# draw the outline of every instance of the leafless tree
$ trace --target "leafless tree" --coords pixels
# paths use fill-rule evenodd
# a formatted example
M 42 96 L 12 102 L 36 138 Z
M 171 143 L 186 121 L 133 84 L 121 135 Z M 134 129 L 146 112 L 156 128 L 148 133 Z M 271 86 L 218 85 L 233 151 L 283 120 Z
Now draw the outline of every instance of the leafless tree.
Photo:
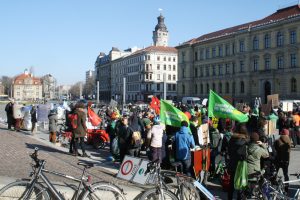
M 2 76 L 0 80 L 0 82 L 2 82 L 3 87 L 4 85 L 4 93 L 8 95 L 10 94 L 10 90 L 12 86 L 12 84 L 13 78 L 11 77 L 6 76 Z
M 80 98 L 80 88 L 81 82 L 78 82 L 73 85 L 71 87 L 69 91 L 70 95 L 71 93 L 72 99 Z
M 85 84 L 83 88 L 83 94 L 86 98 L 87 97 L 93 94 L 94 84 L 94 80 L 92 79 L 88 79 L 88 80 Z

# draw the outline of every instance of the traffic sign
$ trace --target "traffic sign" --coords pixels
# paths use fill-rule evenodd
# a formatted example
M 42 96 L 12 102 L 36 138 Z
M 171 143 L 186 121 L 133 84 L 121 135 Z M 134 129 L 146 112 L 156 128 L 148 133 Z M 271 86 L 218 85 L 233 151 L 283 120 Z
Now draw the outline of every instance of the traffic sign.
M 129 156 L 126 155 L 122 163 L 118 173 L 117 177 L 127 180 L 131 180 L 136 173 L 138 171 L 141 160 L 140 158 L 137 158 Z

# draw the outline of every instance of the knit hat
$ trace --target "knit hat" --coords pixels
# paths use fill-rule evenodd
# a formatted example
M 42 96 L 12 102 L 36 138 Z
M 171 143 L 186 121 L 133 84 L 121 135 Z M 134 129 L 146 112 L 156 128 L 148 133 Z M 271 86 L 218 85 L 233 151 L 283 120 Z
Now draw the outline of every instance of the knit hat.
M 281 129 L 283 130 L 279 133 L 282 135 L 289 135 L 289 130 L 287 129 Z
M 250 137 L 250 139 L 252 142 L 256 142 L 259 141 L 259 137 L 258 133 L 254 132 L 253 132 Z

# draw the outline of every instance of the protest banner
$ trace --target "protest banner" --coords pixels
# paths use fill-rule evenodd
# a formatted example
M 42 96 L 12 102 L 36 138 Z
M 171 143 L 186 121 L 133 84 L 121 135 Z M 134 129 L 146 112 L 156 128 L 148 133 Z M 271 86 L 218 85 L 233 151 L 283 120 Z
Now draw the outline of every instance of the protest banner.
M 268 103 L 271 102 L 272 109 L 274 107 L 278 107 L 279 105 L 279 94 L 274 94 L 272 95 L 268 95 L 267 97 L 267 101 Z

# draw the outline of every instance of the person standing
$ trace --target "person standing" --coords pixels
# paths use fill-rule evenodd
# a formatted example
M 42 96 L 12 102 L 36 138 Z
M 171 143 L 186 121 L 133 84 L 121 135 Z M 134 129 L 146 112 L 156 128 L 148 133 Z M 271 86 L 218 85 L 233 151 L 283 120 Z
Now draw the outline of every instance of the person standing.
M 188 128 L 188 122 L 186 121 L 182 121 L 181 123 L 181 127 L 180 131 L 176 132 L 175 138 L 176 146 L 176 160 L 181 162 L 183 167 L 183 173 L 184 173 L 189 176 L 191 176 L 191 154 L 190 149 L 195 147 L 195 143 L 193 137 Z
M 199 118 L 195 116 L 192 116 L 190 122 L 190 129 L 192 133 L 194 141 L 196 146 L 200 146 L 198 134 L 198 124 Z
M 77 116 L 77 128 L 74 128 L 73 130 L 75 138 L 75 151 L 74 155 L 76 156 L 80 155 L 78 152 L 78 145 L 80 145 L 82 152 L 82 157 L 89 157 L 91 156 L 87 155 L 85 150 L 84 143 L 84 138 L 87 132 L 86 121 L 86 114 L 84 111 L 84 107 L 85 107 L 83 103 L 78 103 L 74 112 Z
M 120 127 L 119 128 L 117 132 L 119 140 L 120 158 L 121 162 L 122 162 L 124 158 L 128 151 L 129 147 L 129 146 L 131 142 L 132 131 L 131 130 L 128 126 L 128 118 L 127 116 L 123 116 Z
M 56 138 L 57 126 L 57 122 L 58 120 L 56 110 L 52 109 L 51 111 L 50 109 L 50 112 L 48 116 L 49 122 L 49 130 L 50 134 L 49 135 L 49 141 L 53 143 L 54 145 L 56 142 Z
M 150 142 L 150 145 L 151 161 L 156 161 L 157 159 L 159 163 L 162 163 L 162 151 L 164 131 L 164 126 L 161 125 L 159 116 L 158 116 L 153 119 L 154 124 L 150 131 L 148 132 L 147 136 L 147 140 L 151 141 Z
M 14 103 L 13 106 L 13 115 L 15 123 L 15 129 L 16 131 L 20 131 L 22 119 L 23 117 L 22 108 L 23 106 L 17 103 Z
M 14 103 L 14 99 L 11 99 L 9 103 L 6 105 L 5 109 L 7 117 L 8 129 L 8 130 L 12 130 L 12 126 L 14 125 L 13 108 Z
M 32 124 L 31 133 L 33 134 L 34 133 L 37 121 L 37 110 L 35 105 L 32 105 L 32 108 L 30 112 L 31 116 L 31 120 Z
M 277 174 L 280 168 L 281 168 L 283 172 L 285 182 L 289 180 L 288 170 L 290 158 L 291 145 L 291 141 L 289 137 L 289 130 L 287 129 L 283 129 L 280 134 L 281 134 L 279 139 L 277 139 L 274 143 L 274 147 L 276 151 L 276 157 L 275 155 Z M 287 193 L 288 191 L 288 184 L 285 189 L 286 191 Z

